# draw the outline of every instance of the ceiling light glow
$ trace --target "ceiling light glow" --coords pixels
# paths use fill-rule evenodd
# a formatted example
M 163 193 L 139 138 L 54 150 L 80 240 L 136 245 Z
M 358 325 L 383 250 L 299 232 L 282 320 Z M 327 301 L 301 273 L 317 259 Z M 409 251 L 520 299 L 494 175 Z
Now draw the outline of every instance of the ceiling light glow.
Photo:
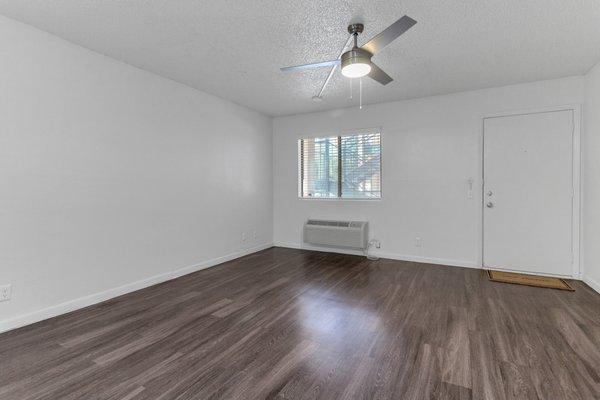
M 371 70 L 371 65 L 367 63 L 356 62 L 358 63 L 352 63 L 344 66 L 341 71 L 343 75 L 349 78 L 357 78 L 365 76 L 369 74 Z

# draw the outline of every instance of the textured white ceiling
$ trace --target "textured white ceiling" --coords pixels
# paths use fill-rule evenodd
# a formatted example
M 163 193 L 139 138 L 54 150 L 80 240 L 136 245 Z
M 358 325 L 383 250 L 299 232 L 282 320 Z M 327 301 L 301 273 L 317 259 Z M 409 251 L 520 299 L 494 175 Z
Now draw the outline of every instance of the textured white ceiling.
M 273 116 L 352 106 L 357 103 L 357 96 L 351 101 L 349 80 L 336 73 L 320 104 L 310 101 L 327 75 L 328 69 L 284 75 L 279 72 L 279 67 L 335 58 L 346 38 L 346 26 L 351 22 L 364 22 L 365 31 L 358 43 L 362 43 L 406 13 L 419 23 L 373 59 L 396 80 L 385 87 L 368 80 L 363 83 L 364 104 L 396 100 L 580 74 L 584 73 L 600 59 L 600 1 L 596 0 L 338 0 L 301 1 L 259 0 L 0 0 L 0 13 L 29 24 L 96 51 Z

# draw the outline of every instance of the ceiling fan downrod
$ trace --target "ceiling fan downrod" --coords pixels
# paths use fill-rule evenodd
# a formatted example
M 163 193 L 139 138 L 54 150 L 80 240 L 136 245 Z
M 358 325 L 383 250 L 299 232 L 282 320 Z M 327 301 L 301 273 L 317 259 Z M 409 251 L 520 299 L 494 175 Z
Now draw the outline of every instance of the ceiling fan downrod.
M 354 46 L 352 47 L 357 48 L 357 43 L 357 38 L 358 34 L 363 32 L 364 30 L 364 25 L 361 23 L 356 23 L 348 25 L 348 31 L 352 36 L 353 34 Z

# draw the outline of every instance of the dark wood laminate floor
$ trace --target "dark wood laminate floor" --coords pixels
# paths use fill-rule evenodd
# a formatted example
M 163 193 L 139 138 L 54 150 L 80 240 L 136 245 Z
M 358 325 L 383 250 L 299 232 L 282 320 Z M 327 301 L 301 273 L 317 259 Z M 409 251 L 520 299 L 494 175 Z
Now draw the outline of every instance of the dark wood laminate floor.
M 37 324 L 0 335 L 0 399 L 269 399 L 600 399 L 600 296 L 580 282 L 572 282 L 577 291 L 571 292 L 489 282 L 482 271 L 387 260 L 372 262 L 360 257 L 275 248 L 258 253 Z

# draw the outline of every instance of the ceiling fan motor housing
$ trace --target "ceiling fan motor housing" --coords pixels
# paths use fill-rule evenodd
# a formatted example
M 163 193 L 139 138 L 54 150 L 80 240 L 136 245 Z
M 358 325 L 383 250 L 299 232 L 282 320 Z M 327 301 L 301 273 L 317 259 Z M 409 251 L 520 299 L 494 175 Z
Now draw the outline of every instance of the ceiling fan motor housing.
M 361 48 L 354 48 L 344 53 L 341 57 L 341 68 L 343 69 L 345 66 L 353 64 L 370 64 L 370 62 L 372 55 L 371 53 Z

